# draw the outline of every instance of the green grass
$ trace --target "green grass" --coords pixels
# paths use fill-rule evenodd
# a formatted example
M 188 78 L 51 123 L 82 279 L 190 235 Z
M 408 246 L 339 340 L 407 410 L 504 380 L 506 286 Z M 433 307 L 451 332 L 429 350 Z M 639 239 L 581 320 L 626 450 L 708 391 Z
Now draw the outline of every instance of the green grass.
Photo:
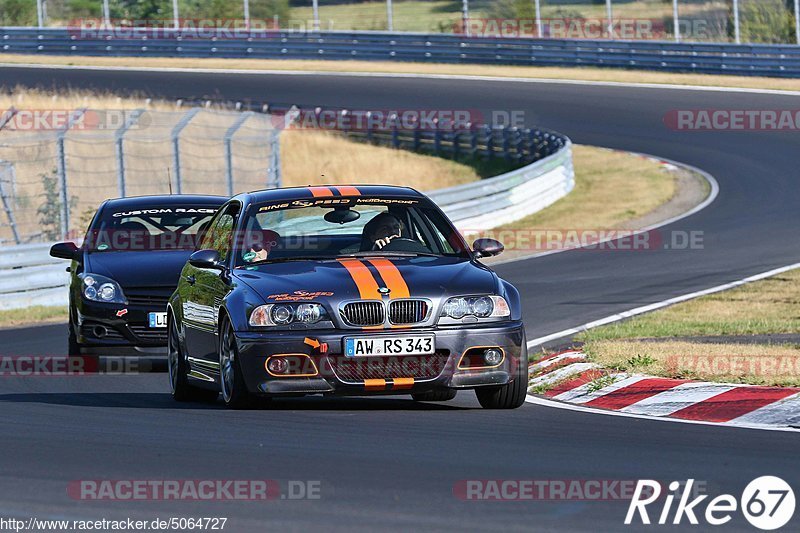
M 578 335 L 576 340 L 586 342 L 601 340 L 726 335 L 744 335 L 794 333 L 800 331 L 800 268 L 765 280 L 748 284 L 735 289 L 703 297 L 625 321 L 589 330 Z

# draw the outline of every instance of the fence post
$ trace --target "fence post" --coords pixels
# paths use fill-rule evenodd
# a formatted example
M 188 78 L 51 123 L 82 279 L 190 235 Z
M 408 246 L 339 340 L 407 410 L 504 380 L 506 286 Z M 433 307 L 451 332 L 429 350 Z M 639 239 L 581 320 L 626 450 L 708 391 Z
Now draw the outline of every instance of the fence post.
M 44 24 L 44 19 L 43 0 L 37 0 L 37 23 L 39 28 L 42 28 Z
M 800 0 L 794 0 L 794 11 L 795 21 L 796 43 L 800 46 Z
M 733 0 L 734 21 L 735 39 L 736 44 L 741 44 L 740 27 L 740 21 L 739 4 L 738 0 Z
M 182 194 L 182 179 L 180 163 L 180 135 L 183 130 L 200 111 L 202 109 L 198 107 L 192 109 L 185 114 L 172 130 L 171 137 L 173 148 L 173 164 L 175 172 L 175 177 L 176 183 L 175 194 Z
M 251 112 L 244 112 L 238 117 L 234 123 L 226 132 L 224 136 L 224 140 L 226 167 L 227 187 L 229 196 L 234 196 L 234 180 L 232 154 L 232 138 L 238 130 L 248 119 L 255 114 Z
M 469 19 L 469 0 L 462 0 L 462 23 L 463 27 L 462 30 L 464 34 L 468 37 L 470 36 Z
M 62 238 L 66 239 L 69 231 L 69 221 L 70 213 L 66 164 L 65 143 L 65 138 L 66 134 L 76 121 L 80 120 L 87 110 L 84 108 L 73 113 L 70 117 L 65 127 L 58 131 L 56 143 L 57 149 L 57 170 L 60 186 L 61 214 L 60 227 Z
M 178 30 L 180 25 L 179 18 L 179 11 L 178 0 L 173 0 L 172 4 L 173 10 L 173 26 L 174 30 Z
M 115 133 L 115 147 L 117 163 L 118 193 L 121 198 L 126 197 L 125 162 L 124 159 L 124 137 L 128 130 L 133 127 L 143 113 L 145 109 L 135 109 L 128 117 L 126 121 Z
M 679 24 L 679 19 L 678 0 L 673 0 L 673 9 L 674 31 L 674 37 L 676 42 L 681 42 L 681 36 Z
M 103 14 L 104 24 L 105 28 L 110 28 L 110 17 L 109 0 L 103 0 Z
M 246 30 L 249 32 L 251 28 L 250 19 L 250 11 L 249 0 L 244 0 L 243 7 L 243 11 L 245 26 Z
M 276 187 L 276 188 L 281 186 L 282 179 L 280 151 L 280 129 L 276 129 L 271 133 L 270 144 L 271 151 L 270 154 L 270 162 L 268 170 L 268 186 Z
M 313 31 L 319 32 L 320 28 L 319 9 L 318 0 L 312 0 L 313 25 Z
M 543 38 L 543 28 L 541 16 L 541 11 L 540 0 L 535 0 L 535 19 L 537 31 L 537 35 L 539 38 Z
M 392 0 L 386 0 L 387 6 L 387 28 L 389 32 L 393 31 L 393 7 Z
M 16 180 L 14 167 L 11 163 L 0 162 L 0 198 L 7 216 L 14 240 L 17 245 L 21 243 L 12 206 L 14 185 Z M 11 183 L 11 194 L 6 187 L 6 186 L 7 181 Z
M 607 25 L 607 33 L 609 39 L 614 39 L 613 18 L 612 4 L 612 0 L 606 0 Z

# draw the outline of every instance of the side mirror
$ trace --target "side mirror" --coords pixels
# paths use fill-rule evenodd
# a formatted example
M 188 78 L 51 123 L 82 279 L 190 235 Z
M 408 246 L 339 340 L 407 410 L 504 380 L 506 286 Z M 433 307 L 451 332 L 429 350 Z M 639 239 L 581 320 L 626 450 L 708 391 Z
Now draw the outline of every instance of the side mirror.
M 189 264 L 195 267 L 200 268 L 223 270 L 224 266 L 220 261 L 220 254 L 215 250 L 211 249 L 197 250 L 189 257 Z
M 57 258 L 63 259 L 80 261 L 82 257 L 81 251 L 79 249 L 73 242 L 62 242 L 53 245 L 50 250 L 50 256 Z
M 504 251 L 504 245 L 495 239 L 485 238 L 475 240 L 472 247 L 478 257 L 490 257 L 498 255 Z

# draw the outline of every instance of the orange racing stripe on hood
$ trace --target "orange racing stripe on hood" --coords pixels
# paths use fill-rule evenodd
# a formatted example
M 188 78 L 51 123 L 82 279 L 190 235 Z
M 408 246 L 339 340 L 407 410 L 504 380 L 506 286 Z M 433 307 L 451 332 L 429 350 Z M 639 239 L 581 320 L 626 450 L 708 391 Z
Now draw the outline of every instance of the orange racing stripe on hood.
M 372 259 L 368 261 L 377 269 L 387 288 L 390 288 L 390 295 L 392 299 L 401 298 L 410 298 L 410 291 L 400 271 L 390 260 L 384 259 Z
M 381 299 L 381 295 L 378 291 L 378 285 L 374 277 L 366 265 L 357 259 L 340 259 L 337 261 L 346 268 L 358 288 L 361 299 Z

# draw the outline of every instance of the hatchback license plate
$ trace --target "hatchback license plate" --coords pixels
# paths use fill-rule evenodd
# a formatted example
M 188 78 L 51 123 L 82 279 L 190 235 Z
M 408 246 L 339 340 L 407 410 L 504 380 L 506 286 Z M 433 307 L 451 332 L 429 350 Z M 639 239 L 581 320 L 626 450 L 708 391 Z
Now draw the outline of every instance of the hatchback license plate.
M 354 337 L 345 339 L 345 355 L 349 357 L 372 356 L 413 355 L 427 355 L 435 353 L 434 335 L 425 336 L 398 336 L 384 337 L 380 336 L 368 337 Z
M 148 314 L 148 324 L 150 328 L 167 328 L 167 312 L 152 312 Z

